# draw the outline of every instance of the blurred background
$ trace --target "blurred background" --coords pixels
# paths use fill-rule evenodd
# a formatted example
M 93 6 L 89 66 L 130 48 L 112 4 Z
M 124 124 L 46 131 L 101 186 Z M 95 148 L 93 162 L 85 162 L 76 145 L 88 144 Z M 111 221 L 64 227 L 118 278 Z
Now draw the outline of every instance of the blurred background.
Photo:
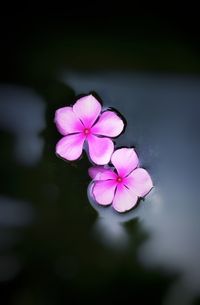
M 112 9 L 96 3 L 82 6 L 77 3 L 77 7 L 65 9 L 54 9 L 38 13 L 33 7 L 25 12 L 1 13 L 0 24 L 1 33 L 0 76 L 0 139 L 1 143 L 0 158 L 1 173 L 0 212 L 0 285 L 1 303 L 14 305 L 75 304 L 106 304 L 117 303 L 165 305 L 200 304 L 200 241 L 199 168 L 200 142 L 199 137 L 200 119 L 200 48 L 198 16 L 189 13 L 165 17 L 149 13 L 112 15 Z M 90 165 L 85 153 L 80 161 L 67 163 L 55 156 L 55 144 L 60 138 L 53 121 L 56 109 L 73 103 L 76 95 L 94 92 L 100 96 L 106 106 L 114 107 L 126 118 L 127 124 L 126 132 L 115 142 L 117 146 L 134 146 L 139 155 L 141 165 L 150 172 L 155 186 L 151 193 L 130 213 L 119 215 L 110 208 L 100 208 L 86 196 L 90 180 L 87 171 Z

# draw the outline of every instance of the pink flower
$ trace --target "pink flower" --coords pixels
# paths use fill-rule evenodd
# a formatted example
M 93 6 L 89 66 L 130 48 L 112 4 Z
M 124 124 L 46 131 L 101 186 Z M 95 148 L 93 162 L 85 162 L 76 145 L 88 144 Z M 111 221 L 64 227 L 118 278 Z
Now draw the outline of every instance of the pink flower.
M 101 205 L 106 206 L 111 204 L 116 211 L 120 212 L 124 212 L 129 210 L 135 206 L 137 202 L 139 197 L 143 197 L 152 189 L 153 185 L 150 176 L 146 170 L 138 167 L 139 163 L 138 157 L 134 149 L 130 148 L 122 148 L 118 149 L 112 154 L 111 161 L 115 168 L 99 166 L 93 167 L 89 169 L 89 174 L 93 180 L 90 193 L 92 194 L 96 202 Z
M 114 112 L 110 110 L 102 111 L 101 105 L 94 96 L 88 95 L 77 100 L 73 107 L 64 107 L 57 110 L 55 114 L 55 122 L 59 131 L 64 137 L 56 144 L 56 153 L 63 158 L 70 161 L 78 159 L 81 155 L 85 141 L 88 143 L 89 155 L 92 161 L 96 164 L 101 165 L 106 164 L 109 162 L 114 149 L 113 141 L 110 139 L 119 135 L 122 131 L 124 127 L 124 124 L 121 118 Z

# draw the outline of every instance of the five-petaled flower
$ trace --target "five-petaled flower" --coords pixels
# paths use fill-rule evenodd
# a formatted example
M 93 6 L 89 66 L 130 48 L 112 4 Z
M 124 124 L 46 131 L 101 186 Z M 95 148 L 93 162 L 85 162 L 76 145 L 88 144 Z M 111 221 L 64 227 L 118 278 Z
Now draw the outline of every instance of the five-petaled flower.
M 124 130 L 124 124 L 122 120 L 114 111 L 108 110 L 102 112 L 101 104 L 98 101 L 93 95 L 87 95 L 77 100 L 75 104 L 71 107 L 64 107 L 57 110 L 55 116 L 55 122 L 59 131 L 64 137 L 56 144 L 56 154 L 63 158 L 70 161 L 76 160 L 81 156 L 85 141 L 88 143 L 89 155 L 94 164 L 103 165 L 108 163 L 114 150 L 114 146 L 113 141 L 109 138 L 113 138 L 119 135 Z
M 96 202 L 101 205 L 106 206 L 111 204 L 116 211 L 120 212 L 124 212 L 129 210 L 135 206 L 137 202 L 139 197 L 144 197 L 148 193 L 149 193 L 153 186 L 151 178 L 147 171 L 143 168 L 139 168 L 139 162 L 137 154 L 133 148 L 119 148 L 112 154 L 111 161 L 114 167 L 109 167 L 99 166 L 93 167 L 89 169 L 89 175 L 93 180 L 90 191 Z

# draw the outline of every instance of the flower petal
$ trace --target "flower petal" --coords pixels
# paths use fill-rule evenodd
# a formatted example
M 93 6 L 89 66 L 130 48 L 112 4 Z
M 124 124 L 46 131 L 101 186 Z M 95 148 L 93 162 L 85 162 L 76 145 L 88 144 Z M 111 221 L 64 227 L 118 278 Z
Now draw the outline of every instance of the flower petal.
M 66 135 L 72 133 L 80 132 L 82 131 L 84 127 L 80 120 L 78 118 L 73 111 L 72 107 L 64 107 L 57 110 L 56 109 L 55 117 L 55 121 L 57 128 L 62 135 Z
M 122 131 L 124 127 L 124 124 L 122 120 L 115 112 L 111 111 L 107 111 L 103 112 L 96 124 L 93 126 L 92 131 L 93 134 L 101 135 L 111 137 L 115 137 L 119 135 Z
M 108 163 L 109 162 L 114 149 L 114 145 L 111 139 L 105 138 L 100 138 L 91 134 L 87 137 L 89 146 L 89 153 L 91 160 L 95 163 L 99 165 L 103 165 Z
M 93 194 L 96 201 L 101 205 L 108 205 L 112 203 L 114 197 L 114 193 L 117 185 L 116 181 L 110 180 L 106 180 L 108 181 L 97 181 L 94 186 L 93 189 Z
M 56 148 L 56 153 L 61 157 L 65 159 L 70 161 L 78 159 L 81 155 L 85 138 L 82 134 L 75 134 L 73 135 L 69 135 L 64 137 L 57 143 Z
M 134 149 L 132 148 L 120 148 L 122 149 L 117 149 L 113 154 L 111 158 L 111 161 L 112 163 L 115 167 L 119 175 L 123 177 L 127 176 L 127 175 L 137 167 L 139 162 L 138 157 Z
M 117 176 L 113 171 L 113 170 L 106 168 L 102 166 L 96 166 L 89 168 L 88 172 L 89 172 L 90 177 L 95 180 L 105 180 L 116 179 L 117 177 Z
M 153 184 L 150 176 L 146 170 L 142 168 L 137 168 L 127 177 L 124 179 L 124 183 L 129 189 L 135 193 L 140 197 L 144 197 L 147 193 L 149 193 L 153 186 Z
M 123 184 L 119 184 L 117 187 L 117 188 L 112 205 L 115 210 L 119 212 L 125 212 L 131 209 L 136 205 L 138 198 L 135 194 L 130 192 Z
M 82 122 L 86 128 L 90 128 L 96 120 L 98 117 L 101 111 L 101 105 L 94 96 L 90 95 L 86 96 L 85 96 L 77 100 L 73 107 L 73 111 Z

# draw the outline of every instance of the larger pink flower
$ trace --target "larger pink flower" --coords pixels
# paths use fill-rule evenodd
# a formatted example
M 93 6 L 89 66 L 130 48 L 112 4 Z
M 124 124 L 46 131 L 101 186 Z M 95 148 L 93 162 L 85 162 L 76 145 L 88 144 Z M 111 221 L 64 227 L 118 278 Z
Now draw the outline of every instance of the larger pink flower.
M 101 105 L 93 95 L 88 95 L 77 100 L 73 107 L 64 107 L 57 110 L 55 114 L 55 122 L 59 131 L 64 137 L 56 144 L 56 153 L 63 158 L 70 161 L 78 159 L 82 153 L 84 142 L 88 142 L 89 153 L 91 160 L 96 164 L 101 165 L 106 164 L 109 162 L 114 149 L 113 141 L 110 139 L 119 135 L 122 131 L 124 127 L 124 124 L 121 118 L 114 112 L 110 110 L 102 111 Z
M 94 179 L 91 188 L 91 193 L 94 198 L 98 204 L 105 206 L 112 204 L 113 208 L 119 212 L 124 212 L 129 210 L 135 206 L 137 202 L 139 197 L 143 197 L 152 189 L 153 185 L 150 176 L 146 170 L 138 167 L 139 163 L 138 157 L 134 149 L 130 148 L 122 148 L 115 151 L 111 157 L 111 161 L 115 168 L 108 168 L 101 166 L 93 167 L 89 169 L 89 175 Z

